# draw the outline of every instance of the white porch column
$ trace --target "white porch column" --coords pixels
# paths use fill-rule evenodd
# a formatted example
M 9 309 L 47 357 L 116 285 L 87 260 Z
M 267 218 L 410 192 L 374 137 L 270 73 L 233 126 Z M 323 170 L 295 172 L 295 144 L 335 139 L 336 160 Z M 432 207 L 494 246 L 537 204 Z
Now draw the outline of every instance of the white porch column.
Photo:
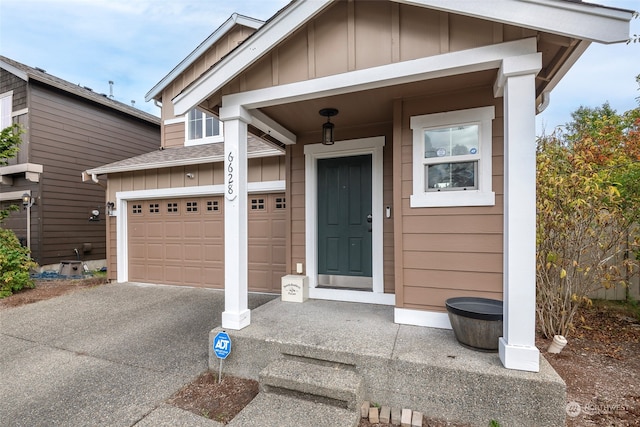
M 539 372 L 539 350 L 535 347 L 536 268 L 535 264 L 536 244 L 536 186 L 535 105 L 535 77 L 541 66 L 540 53 L 511 58 L 505 58 L 501 67 L 496 84 L 496 96 L 503 92 L 504 112 L 504 268 L 503 275 L 504 321 L 503 336 L 499 341 L 499 356 L 505 368 Z
M 220 108 L 220 118 L 224 123 L 224 145 L 225 159 L 224 164 L 225 182 L 224 237 L 225 247 L 225 309 L 222 315 L 222 328 L 238 330 L 250 325 L 250 311 L 248 307 L 248 230 L 247 195 L 247 125 L 251 120 L 250 116 L 244 108 L 238 105 Z

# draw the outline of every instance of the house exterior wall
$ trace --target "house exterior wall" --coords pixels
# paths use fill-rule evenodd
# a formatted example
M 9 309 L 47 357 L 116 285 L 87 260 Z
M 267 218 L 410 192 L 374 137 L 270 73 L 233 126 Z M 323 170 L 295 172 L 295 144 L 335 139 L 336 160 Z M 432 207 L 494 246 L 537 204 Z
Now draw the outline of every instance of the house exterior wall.
M 162 125 L 163 129 L 163 147 L 179 147 L 184 146 L 186 134 L 185 133 L 185 124 L 183 121 L 182 123 L 166 124 Z
M 35 249 L 34 257 L 41 265 L 55 263 L 65 259 L 75 259 L 74 249 L 78 249 L 83 260 L 106 259 L 105 201 L 103 188 L 91 182 L 81 183 L 81 171 L 157 149 L 159 142 L 159 130 L 158 126 L 116 112 L 36 83 L 31 83 L 29 97 L 29 162 L 43 165 L 43 171 L 37 191 L 39 198 L 36 205 L 40 216 L 33 219 L 41 223 L 41 243 Z M 101 221 L 87 221 L 93 209 L 100 210 Z M 82 248 L 90 244 L 91 250 L 83 253 Z
M 454 95 L 444 94 L 401 101 L 401 121 L 399 132 L 401 137 L 394 164 L 397 168 L 399 179 L 394 190 L 396 197 L 396 212 L 399 218 L 396 222 L 396 279 L 404 284 L 396 295 L 396 307 L 443 312 L 446 298 L 463 295 L 502 299 L 503 283 L 502 279 L 503 265 L 503 140 L 502 99 L 494 99 L 492 87 L 481 87 Z M 492 188 L 496 195 L 495 206 L 465 207 L 432 207 L 411 208 L 409 200 L 413 190 L 413 135 L 408 123 L 412 116 L 495 105 L 496 117 L 492 123 Z

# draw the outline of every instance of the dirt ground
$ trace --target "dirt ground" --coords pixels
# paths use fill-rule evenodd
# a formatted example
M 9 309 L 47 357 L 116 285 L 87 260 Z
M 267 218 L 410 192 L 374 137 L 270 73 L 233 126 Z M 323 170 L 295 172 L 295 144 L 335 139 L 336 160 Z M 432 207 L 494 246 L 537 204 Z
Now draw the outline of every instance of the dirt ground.
M 551 341 L 538 337 L 537 344 L 541 352 L 567 384 L 567 415 L 566 427 L 601 426 L 640 426 L 640 323 L 637 318 L 617 305 L 597 303 L 594 307 L 582 309 L 578 316 L 575 327 L 568 339 L 569 343 L 559 355 L 545 352 Z M 180 390 L 170 399 L 169 403 L 208 418 L 227 423 L 258 393 L 258 385 L 255 381 L 231 377 L 225 377 L 220 385 L 217 381 L 216 374 L 207 372 Z M 37 281 L 35 289 L 29 289 L 0 300 L 0 310 L 35 302 L 106 283 L 104 277 L 78 280 L 57 280 Z M 426 418 L 422 427 L 463 427 L 464 425 Z M 390 424 L 372 424 L 363 419 L 358 427 L 386 427 Z

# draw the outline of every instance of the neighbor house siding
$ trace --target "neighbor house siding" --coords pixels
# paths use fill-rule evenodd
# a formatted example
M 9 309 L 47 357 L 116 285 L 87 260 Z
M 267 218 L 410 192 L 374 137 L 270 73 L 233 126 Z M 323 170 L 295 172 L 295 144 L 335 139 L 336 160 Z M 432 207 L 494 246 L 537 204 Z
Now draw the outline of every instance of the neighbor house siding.
M 33 83 L 31 87 L 29 111 L 30 121 L 30 162 L 44 165 L 39 202 L 41 206 L 43 246 L 39 259 L 40 264 L 58 263 L 61 259 L 75 258 L 74 249 L 78 249 L 84 260 L 106 259 L 105 234 L 105 204 L 104 189 L 92 182 L 81 182 L 82 171 L 156 149 L 159 144 L 159 127 L 52 89 Z M 100 210 L 100 221 L 87 221 L 93 209 Z M 83 244 L 90 244 L 92 248 L 90 252 L 82 253 Z
M 398 274 L 403 284 L 402 294 L 396 296 L 397 307 L 427 310 L 443 311 L 446 298 L 463 295 L 502 299 L 503 241 L 503 143 L 502 99 L 494 99 L 491 87 L 472 89 L 459 96 L 443 95 L 404 101 L 402 105 L 402 139 L 400 153 L 400 189 L 401 205 L 399 215 L 401 219 L 396 230 L 401 229 L 400 257 Z M 413 190 L 413 139 L 409 123 L 412 116 L 477 107 L 495 105 L 497 115 L 492 124 L 492 140 L 493 190 L 496 194 L 495 206 L 468 207 L 411 208 L 409 199 Z

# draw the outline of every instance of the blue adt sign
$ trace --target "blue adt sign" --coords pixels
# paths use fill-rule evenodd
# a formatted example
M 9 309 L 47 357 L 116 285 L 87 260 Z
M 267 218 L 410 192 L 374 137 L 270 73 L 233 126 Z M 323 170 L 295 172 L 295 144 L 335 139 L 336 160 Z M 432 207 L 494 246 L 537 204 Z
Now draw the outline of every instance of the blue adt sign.
M 213 344 L 213 349 L 217 357 L 221 359 L 226 359 L 230 353 L 231 349 L 231 342 L 230 338 L 226 332 L 220 332 L 214 337 Z

